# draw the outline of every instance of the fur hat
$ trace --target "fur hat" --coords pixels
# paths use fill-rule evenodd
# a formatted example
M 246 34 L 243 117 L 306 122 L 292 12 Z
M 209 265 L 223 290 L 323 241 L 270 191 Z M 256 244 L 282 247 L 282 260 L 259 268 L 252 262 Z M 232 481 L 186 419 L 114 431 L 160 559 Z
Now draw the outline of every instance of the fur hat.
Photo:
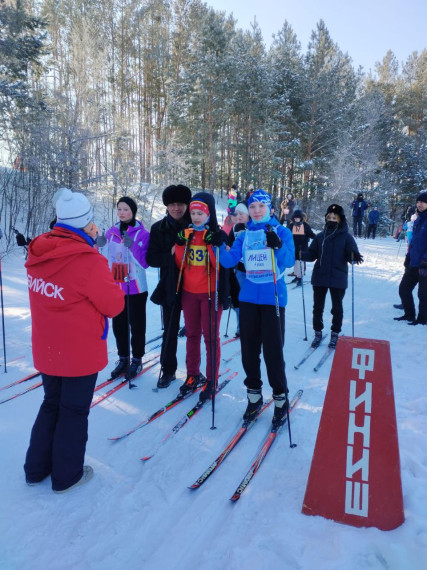
M 188 206 L 190 202 L 191 198 L 191 191 L 188 187 L 184 185 L 179 184 L 177 185 L 171 185 L 166 188 L 163 192 L 162 197 L 164 206 L 167 206 L 172 203 L 182 203 Z
M 133 216 L 133 218 L 135 218 L 137 211 L 137 205 L 135 201 L 131 198 L 127 196 L 124 196 L 119 199 L 117 203 L 117 206 L 122 202 L 128 205 L 132 212 Z
M 272 207 L 271 196 L 262 189 L 259 189 L 256 191 L 249 197 L 248 202 L 248 207 L 251 203 L 256 202 L 260 202 L 265 204 L 270 208 Z
M 346 219 L 343 208 L 340 205 L 336 204 L 331 204 L 327 209 L 325 216 L 325 220 L 329 213 L 333 213 L 337 215 L 340 219 L 341 224 L 342 223 L 346 221 Z
M 417 196 L 416 201 L 417 202 L 422 202 L 427 203 L 427 191 L 423 191 Z
M 212 194 L 205 192 L 200 192 L 196 194 L 191 198 L 190 207 L 193 202 L 200 202 L 206 204 L 209 210 L 209 216 L 210 216 L 208 224 L 210 229 L 213 231 L 215 231 L 219 229 L 216 212 L 215 200 Z
M 93 208 L 87 198 L 83 194 L 71 191 L 70 189 L 64 188 L 61 192 L 59 197 L 56 202 L 57 223 L 65 224 L 80 229 L 86 227 L 93 219 L 94 215 Z

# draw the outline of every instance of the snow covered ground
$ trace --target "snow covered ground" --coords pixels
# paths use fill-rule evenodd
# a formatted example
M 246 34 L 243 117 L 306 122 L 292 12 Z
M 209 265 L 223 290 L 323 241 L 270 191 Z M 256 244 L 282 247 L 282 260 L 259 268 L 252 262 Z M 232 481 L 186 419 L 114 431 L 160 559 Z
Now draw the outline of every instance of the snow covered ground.
M 298 446 L 290 450 L 287 434 L 283 432 L 238 504 L 228 500 L 245 474 L 270 423 L 272 413 L 269 409 L 205 485 L 194 492 L 187 488 L 216 457 L 239 424 L 246 402 L 238 340 L 223 347 L 222 357 L 234 356 L 232 362 L 220 364 L 223 370 L 229 367 L 238 374 L 217 398 L 215 430 L 211 430 L 212 416 L 208 405 L 147 463 L 139 459 L 151 451 L 197 400 L 195 395 L 146 427 L 117 443 L 106 438 L 120 434 L 174 398 L 185 375 L 185 338 L 179 341 L 180 378 L 164 391 L 153 392 L 159 374 L 157 366 L 137 380 L 137 389 L 123 389 L 91 410 L 86 462 L 95 468 L 94 480 L 69 494 L 53 495 L 49 479 L 34 489 L 26 486 L 22 467 L 32 425 L 42 398 L 42 387 L 0 406 L 1 494 L 0 539 L 0 570 L 110 570 L 122 568 L 129 570 L 182 569 L 196 567 L 205 570 L 365 569 L 420 570 L 427 568 L 427 462 L 426 327 L 411 327 L 392 318 L 401 314 L 392 305 L 399 302 L 398 286 L 403 270 L 404 249 L 390 237 L 372 241 L 358 240 L 366 262 L 355 269 L 355 336 L 390 340 L 400 449 L 405 516 L 404 524 L 391 532 L 346 526 L 321 518 L 302 515 L 301 510 L 332 360 L 316 373 L 311 359 L 296 372 L 293 367 L 305 348 L 301 289 L 290 288 L 286 319 L 285 356 L 291 395 L 299 388 L 304 389 L 303 398 L 291 417 L 293 437 Z M 1 359 L 0 387 L 33 372 L 30 339 L 30 322 L 23 254 L 18 250 L 2 260 L 8 371 L 5 375 Z M 159 308 L 149 302 L 147 340 L 158 335 L 161 328 Z M 344 300 L 344 334 L 351 335 L 351 287 Z M 305 284 L 308 334 L 311 339 L 312 288 Z M 116 358 L 112 333 L 108 339 L 111 355 L 109 367 L 99 374 L 99 383 L 106 378 Z M 148 269 L 150 293 L 157 281 L 157 270 Z M 16 387 L 0 392 L 0 400 L 21 390 Z M 235 314 L 230 317 L 229 335 L 235 334 Z M 224 334 L 228 315 L 224 313 L 220 331 Z M 329 304 L 325 312 L 327 330 L 330 324 Z M 264 398 L 272 394 L 266 381 Z M 20 385 L 27 387 L 37 380 Z

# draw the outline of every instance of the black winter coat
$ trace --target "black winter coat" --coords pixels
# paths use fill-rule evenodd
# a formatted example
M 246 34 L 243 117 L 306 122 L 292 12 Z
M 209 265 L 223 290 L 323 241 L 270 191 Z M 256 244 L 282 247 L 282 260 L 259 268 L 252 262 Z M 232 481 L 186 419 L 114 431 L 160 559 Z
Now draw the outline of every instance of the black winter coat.
M 349 233 L 347 224 L 346 222 L 331 230 L 326 228 L 317 234 L 310 245 L 307 252 L 303 252 L 302 257 L 304 261 L 316 261 L 313 269 L 311 281 L 313 286 L 321 286 L 331 288 L 346 289 L 348 286 L 348 265 L 352 260 L 352 253 L 359 254 L 356 242 L 353 237 Z
M 152 302 L 159 305 L 172 306 L 177 299 L 176 289 L 177 285 L 179 271 L 175 263 L 174 257 L 170 252 L 175 243 L 177 234 L 179 229 L 188 227 L 188 221 L 178 228 L 173 226 L 166 215 L 166 217 L 152 225 L 150 232 L 150 238 L 149 245 L 146 256 L 147 263 L 152 267 L 156 267 L 160 268 L 160 279 L 158 284 L 151 297 Z

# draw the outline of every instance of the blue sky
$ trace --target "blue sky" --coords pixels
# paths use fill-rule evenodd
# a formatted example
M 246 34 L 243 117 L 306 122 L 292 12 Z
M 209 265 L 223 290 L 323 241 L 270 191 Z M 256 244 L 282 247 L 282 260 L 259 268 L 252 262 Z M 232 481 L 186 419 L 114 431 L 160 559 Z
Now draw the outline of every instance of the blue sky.
M 362 65 L 365 71 L 374 70 L 375 63 L 382 60 L 389 49 L 393 51 L 399 62 L 405 61 L 414 50 L 420 52 L 427 47 L 427 0 L 356 0 L 348 2 L 344 0 L 205 0 L 207 4 L 217 10 L 233 13 L 238 22 L 237 27 L 248 30 L 255 17 L 262 31 L 263 37 L 268 46 L 271 42 L 271 38 L 282 26 L 285 20 L 292 26 L 305 52 L 312 32 L 319 20 L 323 18 L 333 40 L 343 52 L 347 52 L 352 59 L 355 67 Z

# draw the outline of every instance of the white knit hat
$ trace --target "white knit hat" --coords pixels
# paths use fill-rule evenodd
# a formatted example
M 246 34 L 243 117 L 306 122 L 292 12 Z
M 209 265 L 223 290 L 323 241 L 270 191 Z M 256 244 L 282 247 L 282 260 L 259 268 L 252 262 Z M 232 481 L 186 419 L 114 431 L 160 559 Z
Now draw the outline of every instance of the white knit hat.
M 242 202 L 240 202 L 235 208 L 235 213 L 241 212 L 242 213 L 249 215 L 248 213 L 248 209 L 246 205 Z
M 73 192 L 69 189 L 63 188 L 56 202 L 57 223 L 65 224 L 77 228 L 83 228 L 93 220 L 94 215 L 92 206 L 86 197 L 80 193 Z

